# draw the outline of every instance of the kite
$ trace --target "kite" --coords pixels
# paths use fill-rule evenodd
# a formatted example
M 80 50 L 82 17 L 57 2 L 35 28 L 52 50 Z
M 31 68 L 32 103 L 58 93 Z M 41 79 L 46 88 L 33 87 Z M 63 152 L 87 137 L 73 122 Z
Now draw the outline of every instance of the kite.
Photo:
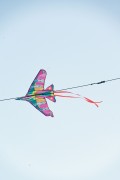
M 79 88 L 90 86 L 93 85 L 100 85 L 104 83 L 110 82 L 118 80 L 120 80 L 120 77 L 112 79 L 102 81 L 98 82 L 91 83 L 77 86 L 71 87 L 64 89 L 58 90 L 54 90 L 54 86 L 53 84 L 46 88 L 46 89 L 44 88 L 45 82 L 46 77 L 47 73 L 45 70 L 41 69 L 35 78 L 30 87 L 26 95 L 22 97 L 12 98 L 4 99 L 0 99 L 0 101 L 4 101 L 16 99 L 14 100 L 22 100 L 26 101 L 30 103 L 38 110 L 46 116 L 49 116 L 54 117 L 53 113 L 49 108 L 47 103 L 46 98 L 54 102 L 56 102 L 56 96 L 68 98 L 81 98 L 88 102 L 93 104 L 98 107 L 98 104 L 102 102 L 103 101 L 97 102 L 96 102 L 86 97 L 81 96 L 78 94 L 76 94 L 65 90 Z
M 52 102 L 56 102 L 56 96 L 68 98 L 81 98 L 90 103 L 92 103 L 98 107 L 98 104 L 101 102 L 95 102 L 92 100 L 88 98 L 80 96 L 79 94 L 75 94 L 71 92 L 65 91 L 65 89 L 63 90 L 54 90 L 54 86 L 53 84 L 46 88 L 46 89 L 44 88 L 46 76 L 47 76 L 47 72 L 45 70 L 41 69 L 38 73 L 34 80 L 33 81 L 26 95 L 22 97 L 14 98 L 10 98 L 12 99 L 19 100 L 23 100 L 29 102 L 31 104 L 38 110 L 46 116 L 49 116 L 54 117 L 53 112 L 50 110 L 46 99 L 48 99 L 52 101 Z
M 97 102 L 96 102 L 86 97 L 81 96 L 78 94 L 76 94 L 65 90 L 71 89 L 80 88 L 93 85 L 99 85 L 108 82 L 117 81 L 115 80 L 120 80 L 120 78 L 116 78 L 102 81 L 98 82 L 81 85 L 59 90 L 54 90 L 54 86 L 53 84 L 46 88 L 46 89 L 44 88 L 46 76 L 47 76 L 47 72 L 43 69 L 41 69 L 38 73 L 34 80 L 33 81 L 26 95 L 21 97 L 13 98 L 4 99 L 0 99 L 0 101 L 13 100 L 13 99 L 18 100 L 23 100 L 28 102 L 31 104 L 38 110 L 46 116 L 49 116 L 54 117 L 53 112 L 50 110 L 46 99 L 48 99 L 54 102 L 56 102 L 56 96 L 68 98 L 81 98 L 88 102 L 93 104 L 98 107 L 98 104 L 102 102 L 103 101 Z

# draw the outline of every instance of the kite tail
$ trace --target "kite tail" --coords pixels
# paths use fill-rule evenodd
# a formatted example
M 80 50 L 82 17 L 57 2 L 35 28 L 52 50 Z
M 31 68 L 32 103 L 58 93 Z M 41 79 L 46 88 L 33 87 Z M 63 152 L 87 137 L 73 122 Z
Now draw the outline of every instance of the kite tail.
M 70 92 L 66 91 L 54 91 L 54 95 L 56 96 L 68 98 L 81 98 L 88 102 L 93 104 L 97 107 L 99 107 L 99 105 L 97 105 L 103 101 L 97 102 L 96 102 L 88 98 L 84 97 L 81 96 L 81 95 Z M 74 95 L 74 96 L 60 95 L 63 94 L 67 94 L 65 93 L 70 94 Z
M 68 96 L 56 94 L 54 95 L 60 97 L 73 98 L 79 98 L 81 97 L 69 96 Z
M 97 102 L 96 102 L 92 100 L 85 97 L 84 98 L 87 102 L 92 103 L 97 107 L 99 107 L 99 105 L 97 105 L 103 101 Z

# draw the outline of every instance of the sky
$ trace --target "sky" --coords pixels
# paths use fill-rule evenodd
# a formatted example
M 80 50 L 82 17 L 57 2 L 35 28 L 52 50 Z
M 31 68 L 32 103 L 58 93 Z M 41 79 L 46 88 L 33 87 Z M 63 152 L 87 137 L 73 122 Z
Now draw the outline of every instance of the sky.
M 100 81 L 120 77 L 119 67 L 120 65 L 120 54 L 119 50 L 120 44 L 120 11 L 119 13 L 120 2 L 116 0 L 112 1 L 105 0 L 97 1 L 93 0 L 87 1 L 22 1 L 5 0 L 0 2 L 0 80 L 1 84 L 0 93 L 0 99 L 13 97 L 17 97 L 25 95 L 31 83 L 40 69 L 46 69 L 47 75 L 45 86 L 46 87 L 53 83 L 56 90 Z M 26 102 L 12 100 L 10 101 L 0 102 L 0 179 L 5 180 L 9 179 L 16 180 L 32 180 L 37 179 L 48 180 L 93 180 L 120 179 L 119 166 L 120 168 L 120 133 L 119 129 L 120 125 L 120 112 L 119 108 L 120 100 L 119 90 L 120 86 L 120 81 L 115 81 L 104 84 L 86 87 L 72 90 L 74 92 L 97 101 L 103 101 L 98 108 L 80 99 L 64 99 L 57 97 L 57 102 L 55 103 L 48 101 L 49 106 L 54 114 L 54 118 L 44 116 L 32 106 Z

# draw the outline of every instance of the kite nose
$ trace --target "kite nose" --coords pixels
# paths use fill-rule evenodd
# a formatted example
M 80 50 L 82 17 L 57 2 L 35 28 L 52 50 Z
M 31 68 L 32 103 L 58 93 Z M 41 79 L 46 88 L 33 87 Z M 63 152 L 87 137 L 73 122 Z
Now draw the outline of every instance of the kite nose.
M 14 100 L 25 100 L 25 97 L 19 97 Z
M 14 100 L 21 100 L 21 98 L 19 97 Z

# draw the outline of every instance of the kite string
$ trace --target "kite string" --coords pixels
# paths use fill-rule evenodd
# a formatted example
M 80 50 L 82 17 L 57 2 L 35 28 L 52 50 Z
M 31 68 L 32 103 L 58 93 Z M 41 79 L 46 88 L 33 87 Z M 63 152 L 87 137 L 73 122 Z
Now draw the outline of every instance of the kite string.
M 60 90 L 65 90 L 72 89 L 85 87 L 95 85 L 99 85 L 104 83 L 113 81 L 120 80 L 120 78 L 113 78 L 115 79 L 105 80 L 98 82 L 86 84 L 78 86 L 75 86 L 67 88 L 62 89 Z M 59 90 L 58 89 L 58 91 L 59 91 Z
M 10 98 L 4 99 L 0 99 L 0 101 L 5 101 L 10 100 L 14 100 L 18 97 L 14 98 Z
M 75 86 L 71 87 L 58 90 L 55 91 L 60 91 L 65 90 L 72 89 L 85 87 L 93 85 L 99 85 L 104 83 L 113 81 L 120 80 L 120 78 L 113 78 L 115 79 L 111 79 L 98 82 L 86 84 L 85 85 Z M 17 98 L 10 98 L 4 99 L 0 99 L 0 101 L 14 100 L 20 97 L 15 97 Z

